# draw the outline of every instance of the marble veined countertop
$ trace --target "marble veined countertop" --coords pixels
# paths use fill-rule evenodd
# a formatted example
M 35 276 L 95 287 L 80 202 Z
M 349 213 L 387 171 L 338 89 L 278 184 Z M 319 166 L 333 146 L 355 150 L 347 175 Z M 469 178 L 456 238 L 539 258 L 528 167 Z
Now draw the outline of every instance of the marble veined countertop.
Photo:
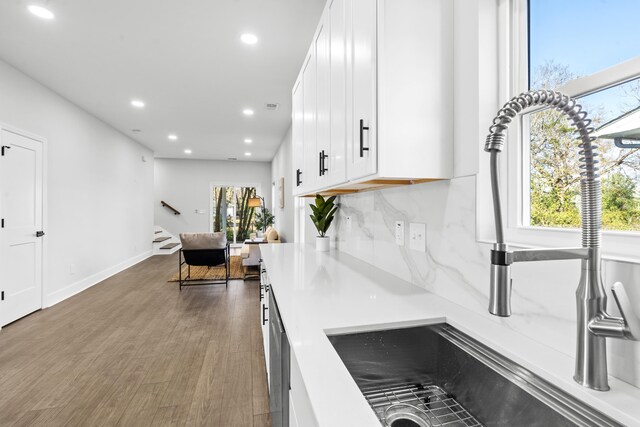
M 337 250 L 326 253 L 316 252 L 313 246 L 290 244 L 261 245 L 261 252 L 291 346 L 291 350 L 297 362 L 317 421 L 320 426 L 380 426 L 379 422 L 328 339 L 327 334 L 364 331 L 446 322 L 625 425 L 640 426 L 640 389 L 610 377 L 610 392 L 599 392 L 585 389 L 573 381 L 574 359 L 491 320 Z

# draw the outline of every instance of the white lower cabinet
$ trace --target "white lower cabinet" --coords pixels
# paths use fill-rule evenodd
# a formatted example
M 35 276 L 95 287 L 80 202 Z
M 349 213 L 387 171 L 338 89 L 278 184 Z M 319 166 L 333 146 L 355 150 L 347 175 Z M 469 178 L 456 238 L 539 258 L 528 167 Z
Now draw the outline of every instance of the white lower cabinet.
M 318 425 L 311 404 L 294 352 L 292 349 L 290 356 L 290 383 L 289 406 L 289 412 L 290 426 L 311 427 L 317 427 Z M 292 419 L 296 421 L 292 424 Z
M 268 321 L 269 315 L 269 296 L 268 294 L 270 285 L 267 273 L 262 263 L 260 265 L 260 300 L 259 309 L 260 311 L 259 315 L 264 349 L 264 356 L 265 360 L 268 384 L 270 385 L 269 364 L 269 325 Z
M 292 393 L 290 389 L 289 391 L 289 400 L 290 404 L 289 409 L 289 427 L 299 427 L 300 423 L 298 422 L 297 417 L 295 410 L 295 406 L 293 402 Z

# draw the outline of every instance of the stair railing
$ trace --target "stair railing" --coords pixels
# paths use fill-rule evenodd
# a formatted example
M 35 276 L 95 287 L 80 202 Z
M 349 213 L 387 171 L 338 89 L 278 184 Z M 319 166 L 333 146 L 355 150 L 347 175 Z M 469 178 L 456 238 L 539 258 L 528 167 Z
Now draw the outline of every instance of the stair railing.
M 161 201 L 161 205 L 164 207 L 168 208 L 170 210 L 175 214 L 173 215 L 180 215 L 180 212 L 176 209 L 164 201 Z

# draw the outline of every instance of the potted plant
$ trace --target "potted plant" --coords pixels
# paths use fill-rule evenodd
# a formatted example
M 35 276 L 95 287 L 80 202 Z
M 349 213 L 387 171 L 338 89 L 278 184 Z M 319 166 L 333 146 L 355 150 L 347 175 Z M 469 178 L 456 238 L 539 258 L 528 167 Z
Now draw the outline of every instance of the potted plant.
M 315 204 L 310 205 L 313 213 L 310 217 L 318 232 L 318 236 L 316 238 L 316 250 L 321 251 L 328 251 L 330 247 L 330 239 L 326 234 L 333 220 L 338 207 L 334 203 L 336 196 L 332 196 L 325 200 L 321 195 L 317 194 L 315 200 Z
M 260 212 L 256 213 L 255 217 L 255 221 L 254 223 L 257 230 L 264 231 L 270 226 L 272 226 L 274 222 L 274 215 L 266 207 Z

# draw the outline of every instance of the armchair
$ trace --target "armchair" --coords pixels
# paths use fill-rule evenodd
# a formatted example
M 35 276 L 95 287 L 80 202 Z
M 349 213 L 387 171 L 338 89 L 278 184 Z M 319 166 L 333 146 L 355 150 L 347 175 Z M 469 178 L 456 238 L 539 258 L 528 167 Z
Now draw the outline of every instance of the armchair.
M 179 286 L 181 291 L 183 286 L 218 284 L 224 283 L 227 288 L 230 274 L 229 255 L 229 246 L 224 232 L 217 232 L 215 233 L 180 233 L 180 238 L 182 246 L 179 252 Z M 191 266 L 205 266 L 210 268 L 223 265 L 225 268 L 225 280 L 191 279 Z M 183 280 L 182 271 L 182 267 L 185 263 L 188 266 L 187 271 L 187 275 Z

